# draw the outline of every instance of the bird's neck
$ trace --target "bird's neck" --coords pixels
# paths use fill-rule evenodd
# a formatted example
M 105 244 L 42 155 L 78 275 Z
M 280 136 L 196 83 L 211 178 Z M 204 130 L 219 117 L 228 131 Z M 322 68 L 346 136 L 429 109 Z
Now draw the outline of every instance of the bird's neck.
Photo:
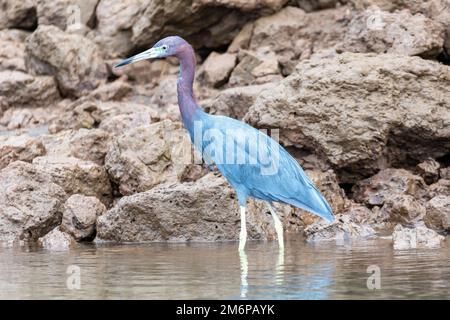
M 177 85 L 178 102 L 183 122 L 185 126 L 188 130 L 193 126 L 193 119 L 196 112 L 199 108 L 197 104 L 195 96 L 193 90 L 193 85 L 195 73 L 196 61 L 194 51 L 190 45 L 185 45 L 178 55 L 180 62 L 180 70 Z

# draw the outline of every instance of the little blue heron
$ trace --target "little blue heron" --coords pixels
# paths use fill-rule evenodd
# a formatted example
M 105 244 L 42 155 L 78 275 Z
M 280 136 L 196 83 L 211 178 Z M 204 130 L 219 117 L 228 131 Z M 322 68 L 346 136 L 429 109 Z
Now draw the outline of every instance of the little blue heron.
M 218 169 L 236 191 L 240 208 L 241 230 L 240 234 L 239 251 L 244 251 L 247 236 L 245 215 L 247 199 L 251 197 L 267 201 L 274 223 L 280 248 L 284 248 L 282 224 L 272 205 L 273 201 L 284 203 L 303 209 L 328 220 L 333 221 L 334 217 L 331 207 L 302 169 L 296 160 L 281 146 L 274 140 L 264 133 L 243 122 L 228 117 L 208 114 L 204 112 L 197 102 L 193 90 L 193 86 L 196 63 L 195 53 L 191 45 L 179 36 L 169 36 L 159 41 L 150 49 L 124 60 L 114 67 L 119 67 L 146 59 L 165 58 L 171 56 L 177 57 L 180 62 L 180 70 L 177 84 L 178 102 L 183 124 L 188 131 L 192 141 L 207 163 L 216 165 Z

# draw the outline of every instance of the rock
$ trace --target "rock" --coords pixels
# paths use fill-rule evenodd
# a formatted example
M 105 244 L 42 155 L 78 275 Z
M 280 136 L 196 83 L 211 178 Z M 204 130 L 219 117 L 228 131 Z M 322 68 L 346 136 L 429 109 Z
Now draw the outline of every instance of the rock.
M 62 110 L 57 102 L 57 104 L 44 107 L 11 108 L 7 109 L 0 118 L 0 125 L 5 126 L 7 130 L 18 130 L 21 132 L 26 132 L 31 136 L 39 136 L 48 132 L 48 124 L 56 118 L 60 117 L 62 114 Z
M 264 84 L 230 88 L 220 91 L 218 95 L 207 103 L 203 105 L 204 110 L 209 113 L 229 116 L 238 119 L 242 119 L 248 111 L 250 107 L 254 102 L 259 94 L 264 90 L 269 90 L 275 86 L 273 83 L 268 83 Z
M 63 217 L 62 219 L 61 230 L 66 232 L 70 235 L 77 241 L 90 241 L 94 239 L 96 234 L 96 222 L 97 218 L 106 212 L 106 208 L 96 197 L 89 197 L 79 194 L 75 194 L 68 198 L 64 205 Z
M 59 227 L 57 227 L 38 240 L 44 249 L 54 251 L 63 251 L 68 250 L 76 244 L 70 235 L 66 233 L 61 231 Z
M 146 4 L 140 0 L 117 1 L 115 0 L 100 0 L 96 9 L 97 28 L 97 32 L 93 35 L 93 39 L 100 47 L 109 49 L 104 50 L 107 57 L 123 57 L 129 53 L 133 46 L 131 41 L 132 33 L 132 28 L 139 16 L 139 14 Z M 146 43 L 147 47 L 151 45 L 150 43 Z
M 53 103 L 60 97 L 53 78 L 46 76 L 39 76 L 35 77 L 31 75 L 18 71 L 0 71 L 0 112 L 13 107 L 15 108 L 26 107 L 40 107 L 47 106 Z
M 408 171 L 403 169 L 386 169 L 381 171 L 372 177 L 361 181 L 354 185 L 352 189 L 353 195 L 353 199 L 358 202 L 373 206 L 375 205 L 382 206 L 389 197 L 396 195 L 409 195 L 416 199 L 423 198 L 426 194 L 426 187 L 425 183 L 421 177 L 414 175 Z
M 101 84 L 105 82 L 107 74 L 106 66 L 95 44 L 87 38 L 79 35 L 66 33 L 54 26 L 39 26 L 27 40 L 26 45 L 27 65 L 27 69 L 35 74 L 46 75 L 54 75 L 57 81 L 60 92 L 65 96 L 79 97 L 84 95 L 95 89 Z
M 118 137 L 111 145 L 105 160 L 105 167 L 113 181 L 119 186 L 119 190 L 122 195 L 127 195 L 148 190 L 161 183 L 169 181 L 174 182 L 179 181 L 184 172 L 193 164 L 191 149 L 191 143 L 186 131 L 182 127 L 181 123 L 166 120 L 153 124 L 135 128 Z
M 450 180 L 450 167 L 446 167 L 448 168 L 442 168 L 439 170 L 439 174 L 442 179 Z
M 450 46 L 450 11 L 448 5 L 448 0 L 434 0 L 412 1 L 408 1 L 402 0 L 398 1 L 382 0 L 348 0 L 357 10 L 363 10 L 374 5 L 378 6 L 382 10 L 394 12 L 395 10 L 408 9 L 413 14 L 420 13 L 441 24 L 445 28 L 446 32 L 445 46 L 448 53 Z
M 433 159 L 428 159 L 423 162 L 419 164 L 416 166 L 416 170 L 420 176 L 424 179 L 427 184 L 431 184 L 435 182 L 439 179 L 439 172 L 440 164 L 436 161 Z
M 424 221 L 427 227 L 440 232 L 450 231 L 450 196 L 439 195 L 433 198 L 428 202 L 426 210 L 426 215 Z
M 347 0 L 294 0 L 293 3 L 294 3 L 300 8 L 307 12 L 311 12 L 313 11 L 326 9 L 335 7 L 339 5 L 347 2 Z
M 71 26 L 76 26 L 81 27 L 92 23 L 95 16 L 95 10 L 99 0 L 37 0 L 37 12 L 39 25 L 52 25 L 57 27 L 64 31 Z
M 248 49 L 252 35 L 254 26 L 253 22 L 249 22 L 241 29 L 237 36 L 233 39 L 232 43 L 228 46 L 227 52 L 232 53 L 238 53 L 240 49 Z
M 403 250 L 421 248 L 435 248 L 441 246 L 441 242 L 445 238 L 434 231 L 429 229 L 422 225 L 418 226 L 414 228 L 410 228 L 402 227 L 399 223 L 394 229 L 393 236 L 393 245 L 395 250 Z
M 385 217 L 385 221 L 391 224 L 394 223 L 399 223 L 403 225 L 414 225 L 418 221 L 423 218 L 426 212 L 425 206 L 418 200 L 416 200 L 413 196 L 405 194 L 396 194 L 387 197 L 383 206 L 381 210 Z
M 332 208 L 334 213 L 340 213 L 344 211 L 347 206 L 345 194 L 344 190 L 339 186 L 338 181 L 336 176 L 332 170 L 325 171 L 317 170 L 306 170 L 306 172 L 309 177 L 321 192 L 324 197 L 325 197 Z
M 37 24 L 36 9 L 35 0 L 25 0 L 21 1 L 11 0 L 2 0 L 0 3 L 1 12 L 0 10 L 0 29 L 7 28 L 16 28 L 29 29 L 31 30 L 35 28 Z
M 259 84 L 278 81 L 282 79 L 278 65 L 278 61 L 276 56 L 273 52 L 266 50 L 268 48 L 262 48 L 257 52 L 241 50 L 239 54 L 239 62 L 232 72 L 228 83 L 232 86 L 243 86 L 255 84 Z
M 4 168 L 13 162 L 18 160 L 28 162 L 30 162 L 36 157 L 44 155 L 46 151 L 44 146 L 38 139 L 25 135 L 18 136 L 0 136 L 0 170 Z
M 366 220 L 370 218 L 371 212 L 369 209 L 363 206 L 358 206 L 356 205 L 351 207 L 345 212 L 341 214 L 337 214 L 335 222 L 331 223 L 331 224 L 323 219 L 321 219 L 306 227 L 304 231 L 306 238 L 308 242 L 325 241 L 344 241 L 354 239 L 366 238 L 375 235 L 375 232 L 373 228 L 367 224 Z
M 307 14 L 302 10 L 298 8 L 288 6 L 273 15 L 261 18 L 255 21 L 251 39 L 248 50 L 256 51 L 260 48 L 268 48 L 275 53 L 281 68 L 283 75 L 288 75 L 292 73 L 296 64 L 301 60 L 310 58 L 311 54 L 327 48 L 331 48 L 341 42 L 349 19 L 345 8 L 323 10 Z
M 89 100 L 76 101 L 66 107 L 66 111 L 63 116 L 54 120 L 50 127 L 50 131 L 53 133 L 68 129 L 78 129 L 82 128 L 91 129 L 97 126 L 106 131 L 114 135 L 122 134 L 121 130 L 125 130 L 130 126 L 134 128 L 141 124 L 148 124 L 159 117 L 154 107 L 134 102 L 123 102 L 111 101 L 105 102 L 88 99 Z M 118 116 L 124 116 L 128 121 L 123 121 L 114 118 Z M 109 129 L 114 130 L 109 132 Z
M 62 206 L 66 196 L 64 190 L 52 182 L 50 177 L 36 168 L 34 165 L 20 161 L 16 161 L 0 171 L 0 214 L 0 241 L 16 241 L 21 240 L 30 241 L 34 241 L 43 236 L 61 223 L 62 211 Z
M 101 200 L 106 205 L 110 203 L 111 199 L 111 186 L 106 172 L 104 168 L 92 162 L 71 157 L 55 156 L 45 156 L 43 157 L 38 157 L 33 160 L 33 164 L 40 170 L 50 175 L 53 181 L 64 189 L 68 195 L 78 194 L 82 194 L 86 196 L 94 196 Z
M 102 85 L 90 93 L 88 97 L 96 100 L 103 101 L 117 101 L 121 100 L 131 93 L 133 89 L 131 85 L 128 83 L 119 79 L 119 80 L 106 84 Z
M 442 52 L 445 34 L 444 29 L 441 24 L 430 19 L 421 14 L 412 15 L 408 10 L 404 10 L 393 13 L 382 11 L 377 7 L 372 7 L 355 16 L 350 23 L 342 45 L 339 50 L 344 51 L 365 53 L 367 52 L 386 53 L 390 53 L 402 55 L 418 55 L 424 57 L 435 57 Z
M 26 71 L 25 64 L 25 46 L 24 42 L 29 33 L 21 30 L 11 29 L 6 29 L 4 30 L 0 30 L 0 71 L 7 70 Z
M 250 1 L 232 0 L 234 1 L 210 0 L 201 0 L 193 2 L 188 2 L 181 0 L 171 0 L 170 2 L 164 1 L 152 1 L 139 16 L 139 17 L 132 25 L 132 42 L 135 47 L 146 47 L 160 39 L 161 37 L 176 33 L 185 38 L 195 46 L 207 47 L 212 48 L 228 44 L 236 36 L 237 32 L 252 16 L 264 14 L 277 11 L 288 1 L 286 0 Z
M 300 145 L 315 151 L 330 163 L 337 174 L 341 183 L 351 183 L 376 173 L 379 169 L 402 164 L 410 160 L 420 161 L 445 155 L 450 147 L 450 92 L 447 88 L 450 84 L 450 67 L 420 58 L 385 54 L 384 55 L 345 53 L 334 57 L 299 62 L 295 72 L 271 91 L 260 94 L 244 119 L 252 125 L 262 128 L 284 128 L 280 133 L 280 140 L 286 145 Z
M 45 135 L 39 138 L 45 146 L 47 151 L 47 155 L 52 156 L 59 156 L 74 157 L 83 160 L 89 160 L 99 165 L 103 165 L 105 156 L 106 155 L 111 137 L 109 133 L 101 129 L 85 129 L 84 128 L 74 131 L 68 130 L 57 133 L 58 134 Z
M 440 179 L 439 181 L 431 185 L 428 189 L 428 198 L 433 198 L 439 195 L 450 196 L 450 179 Z
M 97 239 L 122 242 L 157 241 L 218 241 L 235 240 L 239 238 L 240 220 L 236 195 L 223 178 L 217 178 L 212 173 L 195 182 L 173 185 L 164 185 L 145 192 L 121 198 L 116 206 L 97 219 Z M 271 222 L 271 217 L 260 212 L 249 211 L 247 215 L 247 231 L 250 239 L 265 239 L 276 234 Z
M 235 66 L 237 58 L 235 54 L 226 53 L 220 54 L 216 52 L 212 52 L 208 57 L 203 64 L 202 69 L 199 73 L 199 76 L 205 83 L 214 87 L 219 87 L 227 82 L 230 75 Z

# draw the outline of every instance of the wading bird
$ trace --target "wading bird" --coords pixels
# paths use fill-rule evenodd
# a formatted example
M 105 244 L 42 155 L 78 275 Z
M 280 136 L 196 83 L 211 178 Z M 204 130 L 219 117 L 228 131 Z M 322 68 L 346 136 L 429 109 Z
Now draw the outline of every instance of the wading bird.
M 247 237 L 245 212 L 247 199 L 251 197 L 267 201 L 274 223 L 280 248 L 284 248 L 282 224 L 272 205 L 273 201 L 289 204 L 308 211 L 330 221 L 335 220 L 332 210 L 328 203 L 302 169 L 296 160 L 281 146 L 274 140 L 264 133 L 243 122 L 228 117 L 207 114 L 198 106 L 193 90 L 193 86 L 196 63 L 194 50 L 188 42 L 177 36 L 170 36 L 161 40 L 148 50 L 124 60 L 114 67 L 119 67 L 146 59 L 165 58 L 171 56 L 177 57 L 180 63 L 180 70 L 177 84 L 178 102 L 183 124 L 190 134 L 191 140 L 204 159 L 207 163 L 216 165 L 218 169 L 236 191 L 240 208 L 241 230 L 240 235 L 239 250 L 243 252 Z

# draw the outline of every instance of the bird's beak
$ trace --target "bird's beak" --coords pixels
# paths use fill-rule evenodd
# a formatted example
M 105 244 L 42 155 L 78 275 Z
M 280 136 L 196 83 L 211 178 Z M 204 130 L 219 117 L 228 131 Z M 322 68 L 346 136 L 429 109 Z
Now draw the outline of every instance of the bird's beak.
M 130 64 L 143 60 L 151 59 L 159 57 L 161 53 L 161 49 L 159 48 L 152 48 L 148 50 L 131 57 L 124 60 L 114 66 L 115 68 L 122 67 L 122 66 Z

